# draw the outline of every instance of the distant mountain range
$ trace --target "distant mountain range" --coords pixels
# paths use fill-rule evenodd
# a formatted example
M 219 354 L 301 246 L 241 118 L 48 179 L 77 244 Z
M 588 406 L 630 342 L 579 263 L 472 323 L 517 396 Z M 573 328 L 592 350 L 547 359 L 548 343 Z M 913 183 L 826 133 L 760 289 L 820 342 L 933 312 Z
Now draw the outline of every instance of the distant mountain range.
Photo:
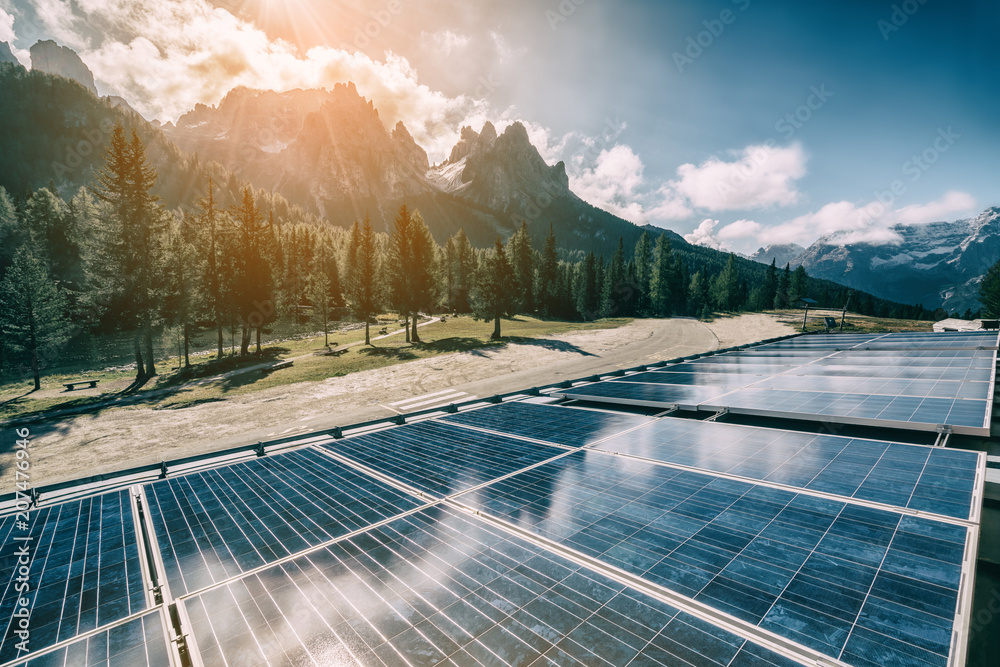
M 0 165 L 0 184 L 17 191 L 43 186 L 53 178 L 44 173 L 78 141 L 80 122 L 97 124 L 110 108 L 137 123 L 161 175 L 160 194 L 169 206 L 191 206 L 210 172 L 222 183 L 223 195 L 236 196 L 241 179 L 272 193 L 284 212 L 299 208 L 298 218 L 312 215 L 344 228 L 368 213 L 378 229 L 389 230 L 397 207 L 405 202 L 421 211 L 440 244 L 462 227 L 475 245 L 487 248 L 498 234 L 507 237 L 525 221 L 539 246 L 551 226 L 564 250 L 610 256 L 619 237 L 623 237 L 628 253 L 644 230 L 656 234 L 666 231 L 655 227 L 642 228 L 584 202 L 571 191 L 564 163 L 547 164 L 518 122 L 499 133 L 488 121 L 480 131 L 465 126 L 447 161 L 434 166 L 402 122 L 387 130 L 373 101 L 364 99 L 351 82 L 326 90 L 260 91 L 236 87 L 216 106 L 199 105 L 173 124 L 145 123 L 121 97 L 74 101 L 77 115 L 84 108 L 93 121 L 62 117 L 62 130 L 41 131 L 41 123 L 57 124 L 51 108 L 35 109 L 25 100 L 0 100 L 8 125 L 21 127 L 6 150 L 15 159 Z M 766 264 L 803 264 L 811 275 L 867 291 L 893 301 L 952 309 L 979 308 L 974 299 L 982 274 L 1000 254 L 999 210 L 993 208 L 973 220 L 896 228 L 903 242 L 895 245 L 841 245 L 831 238 L 821 239 L 807 249 L 791 244 L 761 248 L 750 259 Z M 96 97 L 93 75 L 75 52 L 52 42 L 40 42 L 31 49 L 32 69 L 74 80 Z M 691 261 L 719 268 L 727 255 L 691 244 L 667 230 L 674 247 Z M 100 155 L 98 151 L 81 158 L 81 164 L 71 170 L 65 188 L 89 183 Z M 16 61 L 8 45 L 0 42 L 0 63 Z
M 915 225 L 897 225 L 891 228 L 899 236 L 900 242 L 876 245 L 868 243 L 846 244 L 838 243 L 835 237 L 823 237 L 806 249 L 795 245 L 783 245 L 760 249 L 750 258 L 768 264 L 774 257 L 779 265 L 804 266 L 810 275 L 836 281 L 857 289 L 862 289 L 891 300 L 906 303 L 919 303 L 932 308 L 940 306 L 951 312 L 979 309 L 978 292 L 982 277 L 992 264 L 1000 260 L 1000 208 L 990 208 L 974 218 L 949 222 L 938 222 Z

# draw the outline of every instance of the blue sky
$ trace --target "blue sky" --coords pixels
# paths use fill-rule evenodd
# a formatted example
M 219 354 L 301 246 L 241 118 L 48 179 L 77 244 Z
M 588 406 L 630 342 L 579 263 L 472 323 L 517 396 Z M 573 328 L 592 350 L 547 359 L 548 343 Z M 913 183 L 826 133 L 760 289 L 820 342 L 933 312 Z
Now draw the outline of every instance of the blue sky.
M 763 244 L 790 240 L 805 244 L 830 233 L 845 241 L 893 242 L 892 225 L 964 218 L 1000 201 L 998 176 L 1000 51 L 1000 4 L 991 1 L 771 0 L 512 0 L 489 2 L 441 0 L 163 0 L 154 5 L 128 0 L 95 0 L 71 4 L 57 0 L 0 0 L 0 41 L 9 40 L 22 60 L 34 39 L 48 36 L 76 49 L 95 72 L 101 91 L 125 95 L 148 117 L 171 121 L 198 102 L 214 104 L 234 85 L 281 89 L 325 85 L 352 78 L 391 123 L 401 118 L 435 159 L 443 160 L 463 124 L 524 122 L 546 159 L 566 161 L 573 188 L 587 200 L 637 222 L 671 228 L 700 243 L 750 251 Z

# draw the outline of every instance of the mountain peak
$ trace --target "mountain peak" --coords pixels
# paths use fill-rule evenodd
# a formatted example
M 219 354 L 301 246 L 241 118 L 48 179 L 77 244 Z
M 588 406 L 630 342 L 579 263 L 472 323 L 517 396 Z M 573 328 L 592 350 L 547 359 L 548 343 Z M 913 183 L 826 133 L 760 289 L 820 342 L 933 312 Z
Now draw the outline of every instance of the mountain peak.
M 392 138 L 396 148 L 399 151 L 404 162 L 410 164 L 421 173 L 427 172 L 429 166 L 429 162 L 426 151 L 417 144 L 407 129 L 402 121 L 398 121 L 392 133 Z
M 482 130 L 479 135 L 478 145 L 482 147 L 487 147 L 499 137 L 495 127 L 492 122 L 486 121 Z
M 50 40 L 39 41 L 30 48 L 31 63 L 32 69 L 59 76 L 76 81 L 85 87 L 96 96 L 98 93 L 93 74 L 89 68 L 84 64 L 77 53 L 68 47 L 60 46 L 54 41 Z
M 9 44 L 6 42 L 0 42 L 0 63 L 8 62 L 16 64 L 20 64 L 16 57 L 13 54 Z

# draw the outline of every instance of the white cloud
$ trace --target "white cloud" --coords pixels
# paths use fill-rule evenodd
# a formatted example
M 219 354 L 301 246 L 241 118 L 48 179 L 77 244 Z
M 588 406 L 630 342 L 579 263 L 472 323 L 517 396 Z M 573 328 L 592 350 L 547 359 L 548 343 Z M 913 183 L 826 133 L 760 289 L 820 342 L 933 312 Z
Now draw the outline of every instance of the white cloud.
M 718 232 L 718 236 L 721 240 L 726 241 L 740 240 L 754 237 L 761 232 L 762 226 L 758 223 L 754 221 L 742 219 L 729 224 L 724 227 Z
M 861 206 L 845 201 L 828 204 L 817 211 L 806 214 L 781 224 L 763 228 L 757 236 L 762 245 L 793 242 L 808 246 L 818 238 L 827 237 L 834 243 L 844 244 L 869 243 L 879 245 L 901 242 L 901 236 L 893 227 L 897 225 L 915 225 L 934 221 L 951 220 L 974 211 L 977 202 L 970 194 L 951 190 L 938 200 L 922 204 L 917 204 L 897 209 L 889 209 L 877 201 Z
M 700 224 L 693 232 L 684 236 L 685 240 L 692 244 L 703 246 L 719 250 L 727 250 L 727 246 L 719 238 L 715 233 L 715 227 L 719 224 L 718 220 L 705 219 Z
M 957 191 L 949 191 L 939 200 L 925 204 L 917 204 L 908 206 L 896 211 L 894 217 L 896 221 L 902 224 L 918 224 L 930 222 L 953 220 L 957 217 L 974 213 L 978 202 L 969 194 Z
M 429 33 L 425 32 L 421 34 L 421 42 L 424 47 L 433 49 L 444 56 L 451 56 L 457 51 L 463 50 L 471 43 L 471 38 L 466 35 L 461 35 L 449 30 L 437 31 L 439 32 Z
M 617 145 L 612 148 L 600 152 L 593 167 L 586 168 L 572 178 L 570 182 L 571 189 L 580 197 L 594 205 L 633 222 L 643 221 L 645 217 L 642 205 L 635 200 L 637 188 L 644 183 L 643 174 L 644 166 L 642 161 L 628 145 Z
M 10 47 L 12 53 L 24 67 L 30 67 L 30 52 L 18 48 L 15 44 L 17 36 L 14 30 L 15 17 L 0 7 L 0 42 L 6 42 Z
M 749 146 L 736 153 L 732 161 L 711 158 L 699 165 L 685 164 L 677 169 L 678 179 L 669 183 L 669 187 L 679 195 L 687 199 L 694 208 L 713 211 L 763 209 L 789 206 L 797 203 L 801 198 L 794 182 L 806 175 L 807 156 L 800 143 L 794 143 L 787 147 Z

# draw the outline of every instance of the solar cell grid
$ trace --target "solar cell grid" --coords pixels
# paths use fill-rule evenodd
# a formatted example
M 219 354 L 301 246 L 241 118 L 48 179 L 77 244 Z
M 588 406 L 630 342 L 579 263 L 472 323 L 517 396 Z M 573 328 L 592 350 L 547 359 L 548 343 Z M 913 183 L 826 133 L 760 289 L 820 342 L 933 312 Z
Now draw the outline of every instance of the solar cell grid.
M 53 651 L 18 664 L 17 667 L 72 667 L 76 666 L 99 667 L 137 667 L 141 666 L 162 667 L 169 664 L 168 649 L 159 612 L 155 612 L 134 619 L 81 639 Z
M 818 385 L 825 391 L 841 393 L 925 397 L 975 399 L 985 400 L 989 397 L 990 382 L 969 382 L 938 380 L 857 377 L 817 374 L 815 375 L 786 375 L 762 379 L 752 385 L 756 388 L 784 390 L 804 392 L 815 391 Z
M 648 665 L 791 665 L 795 663 L 565 559 L 454 510 L 435 507 L 414 514 L 362 535 L 228 584 L 184 602 L 195 626 L 196 640 L 206 664 L 256 664 L 260 663 L 393 665 L 407 664 L 518 665 L 625 665 L 634 659 Z
M 584 445 L 649 422 L 650 418 L 634 415 L 627 415 L 589 410 L 555 407 L 514 401 L 448 416 L 440 420 L 449 423 L 479 427 L 574 447 Z
M 603 382 L 565 390 L 563 395 L 591 400 L 605 399 L 626 399 L 637 404 L 643 404 L 666 407 L 674 404 L 696 406 L 720 398 L 733 389 L 725 387 L 669 385 L 663 384 L 646 384 L 626 382 Z
M 462 501 L 483 512 L 493 515 L 804 645 L 837 659 L 846 650 L 864 654 L 875 640 L 884 652 L 916 657 L 931 665 L 946 665 L 949 654 L 967 531 L 965 527 L 779 490 L 597 453 L 583 451 L 462 496 Z M 916 594 L 923 589 L 932 592 L 925 598 Z
M 428 421 L 338 440 L 323 447 L 392 477 L 426 493 L 444 497 L 562 454 L 565 449 L 479 432 L 442 422 Z
M 729 424 L 665 418 L 646 426 L 595 445 L 595 449 L 787 485 L 799 488 L 929 512 L 965 520 L 970 518 L 979 462 L 978 453 L 824 435 L 755 428 Z
M 145 610 L 146 604 L 131 507 L 127 491 L 119 491 L 33 510 L 29 514 L 32 559 L 28 581 L 32 588 L 28 596 L 32 601 L 30 649 L 36 651 Z M 9 555 L 0 562 L 0 585 L 3 589 L 0 611 L 4 632 L 0 650 L 0 664 L 22 657 L 14 646 L 20 639 L 13 633 L 16 628 L 12 615 L 21 593 L 16 590 L 18 559 Z M 17 515 L 8 515 L 0 520 L 0 534 L 5 551 L 13 552 L 16 544 L 12 539 Z
M 149 484 L 145 487 L 158 544 L 172 594 L 176 596 L 189 593 L 412 509 L 422 504 L 419 500 L 313 450 L 299 450 Z

